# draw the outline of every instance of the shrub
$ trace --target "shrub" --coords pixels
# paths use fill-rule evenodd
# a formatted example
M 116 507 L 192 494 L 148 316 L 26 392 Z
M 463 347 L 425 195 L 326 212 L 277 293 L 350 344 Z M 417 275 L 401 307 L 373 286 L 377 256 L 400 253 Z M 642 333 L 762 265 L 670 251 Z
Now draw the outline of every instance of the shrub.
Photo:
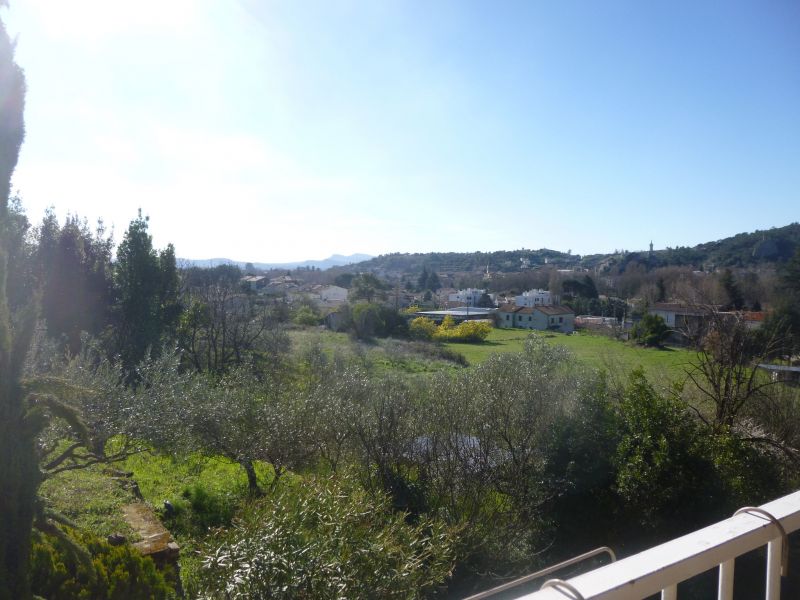
M 639 322 L 633 328 L 631 332 L 632 337 L 639 343 L 646 346 L 660 346 L 669 334 L 669 329 L 661 316 L 649 314 L 645 314 Z
M 385 324 L 380 305 L 364 302 L 359 302 L 352 307 L 352 322 L 353 332 L 356 337 L 360 339 L 368 339 L 384 330 Z
M 409 331 L 412 338 L 424 340 L 431 340 L 437 331 L 437 326 L 432 319 L 425 317 L 417 317 L 410 322 Z
M 457 331 L 461 341 L 472 343 L 476 343 L 484 341 L 490 333 L 492 328 L 489 323 L 478 321 L 466 321 L 457 327 Z
M 295 324 L 303 326 L 312 326 L 320 324 L 321 319 L 318 313 L 308 306 L 301 306 L 294 314 L 292 319 Z
M 701 422 L 688 413 L 688 407 L 678 399 L 661 396 L 646 379 L 642 370 L 638 369 L 632 373 L 619 406 L 619 441 L 614 459 L 616 470 L 616 491 L 622 499 L 630 522 L 638 522 L 638 527 L 668 534 L 676 532 L 682 526 L 690 529 L 716 517 L 714 510 L 723 504 L 726 494 L 725 483 L 713 459 L 713 438 Z M 645 533 L 640 529 L 638 535 Z
M 469 364 L 466 358 L 461 354 L 442 345 L 422 342 L 412 342 L 412 347 L 413 351 L 420 355 L 434 359 L 446 360 L 462 366 L 468 366 Z
M 491 331 L 491 324 L 480 321 L 465 321 L 456 326 L 451 323 L 446 326 L 444 320 L 442 324 L 438 329 L 432 338 L 438 341 L 469 343 L 478 343 L 484 341 Z M 446 322 L 448 317 L 444 318 Z
M 437 522 L 422 520 L 417 525 L 409 525 L 402 514 L 391 512 L 387 498 L 371 496 L 357 486 L 330 479 L 323 482 L 306 481 L 291 489 L 283 489 L 274 496 L 254 502 L 226 535 L 222 544 L 207 549 L 199 577 L 203 597 L 232 599 L 249 598 L 418 598 L 425 592 L 440 585 L 449 575 L 453 566 L 455 541 L 453 532 Z
M 189 503 L 192 513 L 191 518 L 192 524 L 202 529 L 206 529 L 210 527 L 216 527 L 229 524 L 233 516 L 234 504 L 229 498 L 210 492 L 199 483 L 183 489 L 182 495 Z
M 72 555 L 62 541 L 41 535 L 35 537 L 32 548 L 31 575 L 34 594 L 52 600 L 139 600 L 176 598 L 175 592 L 150 558 L 141 556 L 131 545 L 112 546 L 87 534 L 80 534 L 79 542 L 85 545 L 90 554 L 96 577 L 91 577 L 89 570 Z

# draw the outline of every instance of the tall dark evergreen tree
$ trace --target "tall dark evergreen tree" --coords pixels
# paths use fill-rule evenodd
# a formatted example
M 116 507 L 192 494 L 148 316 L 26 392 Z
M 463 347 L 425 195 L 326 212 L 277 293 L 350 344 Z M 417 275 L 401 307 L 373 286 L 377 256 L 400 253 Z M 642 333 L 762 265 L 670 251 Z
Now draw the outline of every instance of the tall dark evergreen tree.
M 418 279 L 418 287 L 419 291 L 423 291 L 428 289 L 428 280 L 429 274 L 427 268 L 423 266 L 423 269 Z
M 727 308 L 737 310 L 741 310 L 744 306 L 744 299 L 737 281 L 731 270 L 726 268 L 721 277 L 720 282 L 727 296 L 728 300 Z
M 170 246 L 159 254 L 153 247 L 152 240 L 148 230 L 148 219 L 140 214 L 130 225 L 118 249 L 114 280 L 117 297 L 116 309 L 117 350 L 126 368 L 130 369 L 142 360 L 148 351 L 158 352 L 164 337 L 173 333 L 180 313 L 178 302 L 178 281 L 174 249 Z
M 160 316 L 162 335 L 171 338 L 175 336 L 182 309 L 180 298 L 180 279 L 178 273 L 174 245 L 168 244 L 167 248 L 159 252 L 160 285 L 159 296 Z
M 666 285 L 663 277 L 658 277 L 656 284 L 657 293 L 656 302 L 662 302 L 666 301 Z
M 140 210 L 137 218 L 131 222 L 117 251 L 117 261 L 115 267 L 115 287 L 118 297 L 116 321 L 117 348 L 125 366 L 129 368 L 141 361 L 149 348 L 157 349 L 160 336 L 159 311 L 159 298 L 161 285 L 158 256 L 152 245 L 152 238 L 148 231 L 148 219 L 143 217 Z
M 427 281 L 427 288 L 434 292 L 441 288 L 441 283 L 438 275 L 435 271 L 431 271 L 428 276 Z
M 36 261 L 43 292 L 42 314 L 50 336 L 62 340 L 73 353 L 79 351 L 82 331 L 98 336 L 107 323 L 112 293 L 111 270 L 112 240 L 105 237 L 101 224 L 95 234 L 90 230 L 85 220 L 81 220 L 76 216 L 69 216 L 63 227 L 59 226 L 53 214 L 48 212 L 39 231 L 39 242 Z
M 9 308 L 12 312 L 30 303 L 36 284 L 33 258 L 34 246 L 29 240 L 30 224 L 18 198 L 13 197 L 9 200 L 7 217 L 5 230 L 7 259 L 7 288 Z
M 588 298 L 593 299 L 597 299 L 599 295 L 594 281 L 589 275 L 585 275 L 583 282 L 583 295 Z
M 36 415 L 29 411 L 22 383 L 23 364 L 30 344 L 36 318 L 35 303 L 29 303 L 27 308 L 16 312 L 13 319 L 8 303 L 7 282 L 12 226 L 9 208 L 10 183 L 24 136 L 23 114 L 25 90 L 24 74 L 14 61 L 14 49 L 4 25 L 0 20 L 0 600 L 30 598 L 29 564 L 32 526 L 36 510 L 36 498 L 40 477 L 35 442 L 40 426 Z

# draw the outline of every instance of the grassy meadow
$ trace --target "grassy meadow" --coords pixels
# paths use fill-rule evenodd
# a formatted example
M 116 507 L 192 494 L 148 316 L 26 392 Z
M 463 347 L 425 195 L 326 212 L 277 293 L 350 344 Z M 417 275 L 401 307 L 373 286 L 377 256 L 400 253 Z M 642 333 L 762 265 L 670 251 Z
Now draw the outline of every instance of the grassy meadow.
M 348 334 L 319 329 L 298 329 L 290 332 L 294 355 L 301 354 L 316 344 L 329 356 L 338 353 L 345 356 L 363 355 L 369 358 L 373 368 L 381 372 L 398 372 L 408 374 L 422 374 L 463 368 L 447 354 L 462 355 L 468 365 L 477 365 L 496 353 L 520 352 L 530 334 L 541 336 L 549 343 L 564 346 L 580 361 L 593 368 L 602 369 L 614 376 L 625 378 L 634 368 L 641 367 L 653 382 L 664 384 L 682 379 L 687 365 L 695 359 L 695 351 L 677 347 L 647 348 L 601 335 L 582 332 L 572 335 L 547 332 L 531 332 L 527 330 L 494 328 L 484 342 L 475 344 L 450 342 L 439 345 L 445 352 L 432 351 L 438 346 L 393 339 L 376 339 L 370 342 L 354 341 Z
M 603 369 L 612 374 L 624 376 L 637 367 L 642 367 L 649 378 L 657 382 L 668 380 L 673 381 L 683 378 L 685 366 L 696 357 L 693 351 L 681 348 L 669 348 L 659 349 L 642 347 L 604 336 L 581 332 L 575 335 L 549 333 L 532 333 L 541 336 L 549 343 L 565 346 L 581 361 L 594 368 Z M 483 344 L 466 344 L 450 343 L 445 346 L 463 355 L 472 366 L 484 361 L 492 354 L 520 351 L 531 332 L 520 329 L 504 329 L 494 328 Z

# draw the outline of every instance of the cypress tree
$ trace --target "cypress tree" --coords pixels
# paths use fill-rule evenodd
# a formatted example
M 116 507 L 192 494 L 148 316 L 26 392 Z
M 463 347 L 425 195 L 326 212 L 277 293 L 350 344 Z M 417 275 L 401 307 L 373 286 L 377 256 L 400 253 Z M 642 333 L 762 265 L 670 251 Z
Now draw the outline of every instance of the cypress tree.
M 29 410 L 22 382 L 22 371 L 33 333 L 36 315 L 36 302 L 31 303 L 11 317 L 6 286 L 9 249 L 9 200 L 12 174 L 16 166 L 24 134 L 23 114 L 25 91 L 24 73 L 14 61 L 14 48 L 2 21 L 0 21 L 0 600 L 30 598 L 29 567 L 32 525 L 36 511 L 37 488 L 41 479 L 35 443 L 41 420 L 41 414 Z M 6 3 L 0 0 L 0 7 Z
M 158 354 L 162 341 L 174 335 L 181 310 L 179 298 L 179 282 L 174 248 L 171 244 L 164 250 L 157 252 L 153 247 L 152 238 L 148 230 L 148 218 L 142 216 L 141 209 L 137 218 L 131 222 L 118 249 L 114 280 L 117 297 L 116 313 L 117 351 L 126 369 L 132 369 L 151 351 Z

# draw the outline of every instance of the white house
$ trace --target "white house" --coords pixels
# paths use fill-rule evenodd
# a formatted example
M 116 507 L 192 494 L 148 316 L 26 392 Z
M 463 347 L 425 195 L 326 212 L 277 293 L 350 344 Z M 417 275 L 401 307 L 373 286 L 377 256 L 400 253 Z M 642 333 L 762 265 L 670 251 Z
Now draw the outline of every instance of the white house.
M 557 295 L 552 295 L 548 290 L 534 289 L 523 293 L 515 298 L 515 303 L 517 307 L 549 306 L 558 304 L 559 298 Z
M 320 302 L 331 305 L 341 304 L 347 301 L 348 295 L 348 289 L 339 286 L 331 285 L 332 286 L 327 286 L 319 290 Z
M 468 306 L 477 306 L 482 296 L 486 293 L 486 289 L 478 289 L 468 288 L 448 295 L 448 302 L 458 302 Z

